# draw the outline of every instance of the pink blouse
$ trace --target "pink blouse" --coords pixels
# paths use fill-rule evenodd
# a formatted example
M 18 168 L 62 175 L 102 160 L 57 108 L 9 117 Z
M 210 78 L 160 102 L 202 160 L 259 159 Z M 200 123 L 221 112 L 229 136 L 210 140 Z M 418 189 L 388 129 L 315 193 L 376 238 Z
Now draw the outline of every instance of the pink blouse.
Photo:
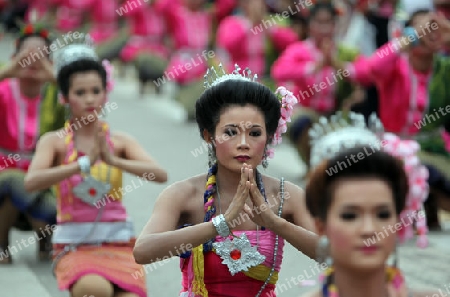
M 301 106 L 310 107 L 320 113 L 327 113 L 332 111 L 335 107 L 336 75 L 334 69 L 329 66 L 323 68 L 315 74 L 313 74 L 314 67 L 323 57 L 321 51 L 317 48 L 313 40 L 310 39 L 297 42 L 289 46 L 275 62 L 272 68 L 272 76 L 278 84 L 285 84 L 293 86 L 292 91 L 298 99 Z
M 117 20 L 118 16 L 116 10 L 118 7 L 116 0 L 94 0 L 93 5 L 89 8 L 93 11 L 92 18 L 92 28 L 90 32 L 92 39 L 97 43 L 105 41 L 113 37 L 116 33 L 118 29 L 118 24 Z M 80 0 L 73 0 L 78 1 Z
M 207 62 L 208 58 L 208 46 L 212 21 L 210 13 L 204 10 L 196 11 L 191 11 L 179 0 L 162 0 L 155 3 L 157 10 L 162 12 L 167 26 L 173 40 L 173 46 L 175 51 L 172 55 L 166 71 L 172 73 L 176 82 L 183 84 L 189 83 L 202 78 L 205 73 L 208 66 Z
M 233 71 L 236 63 L 243 69 L 247 67 L 255 73 L 261 76 L 265 74 L 267 48 L 266 47 L 266 38 L 270 38 L 273 43 L 276 50 L 280 52 L 298 39 L 294 31 L 289 28 L 284 28 L 276 25 L 260 32 L 252 26 L 251 21 L 242 16 L 229 16 L 220 23 L 217 34 L 217 46 L 225 51 L 228 55 L 227 67 L 229 71 Z
M 209 252 L 204 254 L 204 283 L 208 292 L 208 297 L 229 297 L 256 296 L 265 281 L 257 280 L 240 272 L 232 276 L 226 264 L 221 264 L 223 260 L 214 252 Z M 242 233 L 246 234 L 252 246 L 257 247 L 258 251 L 267 258 L 262 265 L 270 268 L 274 267 L 274 271 L 278 272 L 280 271 L 283 258 L 283 251 L 285 243 L 284 239 L 280 238 L 277 253 L 277 258 L 274 260 L 275 233 L 267 231 L 237 231 L 232 233 L 239 237 Z M 182 284 L 183 288 L 182 292 L 189 292 L 192 288 L 192 281 L 194 276 L 192 256 L 187 259 L 180 259 L 180 265 L 182 272 Z M 265 287 L 260 296 L 274 296 L 275 289 L 275 285 L 268 283 Z M 220 237 L 216 237 L 216 242 L 225 241 Z M 179 295 L 183 297 L 188 295 Z
M 154 6 L 147 5 L 143 5 L 134 9 L 126 15 L 130 24 L 132 35 L 121 53 L 121 58 L 127 62 L 132 60 L 141 52 L 145 52 L 157 54 L 167 59 L 168 51 L 163 43 L 166 31 L 164 20 L 160 12 L 156 10 Z
M 386 131 L 406 136 L 411 136 L 418 133 L 420 127 L 416 127 L 418 121 L 422 120 L 429 103 L 428 92 L 428 84 L 431 77 L 431 71 L 427 73 L 418 73 L 412 69 L 407 56 L 399 53 L 396 47 L 391 41 L 376 51 L 371 57 L 360 57 L 353 63 L 349 63 L 350 78 L 362 84 L 375 83 L 379 92 L 379 107 L 380 119 L 385 127 Z
M 0 128 L 0 162 L 0 171 L 9 168 L 18 168 L 27 170 L 32 158 L 31 154 L 35 148 L 39 135 L 40 108 L 41 96 L 39 95 L 34 98 L 28 98 L 21 94 L 18 80 L 14 79 L 7 79 L 0 82 Z

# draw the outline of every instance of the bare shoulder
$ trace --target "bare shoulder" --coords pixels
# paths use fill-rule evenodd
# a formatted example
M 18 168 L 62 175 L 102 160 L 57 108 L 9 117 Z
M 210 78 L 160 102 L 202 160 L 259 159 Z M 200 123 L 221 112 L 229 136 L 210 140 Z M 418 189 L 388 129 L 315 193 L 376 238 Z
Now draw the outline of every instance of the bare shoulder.
M 131 135 L 125 132 L 121 131 L 112 131 L 111 134 L 111 139 L 115 145 L 123 146 L 128 142 L 137 142 L 137 139 Z
M 39 139 L 38 144 L 38 148 L 39 146 L 43 147 L 47 147 L 46 148 L 50 146 L 58 150 L 65 147 L 64 144 L 65 144 L 65 140 L 64 140 L 67 133 L 66 133 L 64 129 L 54 131 L 45 133 Z
M 175 203 L 179 202 L 182 205 L 184 205 L 183 208 L 187 207 L 188 205 L 192 205 L 191 201 L 196 198 L 203 195 L 202 189 L 204 186 L 206 178 L 206 174 L 202 174 L 184 180 L 178 181 L 169 186 L 163 190 L 161 194 L 159 199 L 171 199 Z
M 287 196 L 289 198 L 294 197 L 298 199 L 302 199 L 303 200 L 305 196 L 305 193 L 303 189 L 299 186 L 291 182 L 287 181 L 286 181 L 284 185 L 286 194 L 286 198 Z
M 264 175 L 263 178 L 264 184 L 268 192 L 275 194 L 280 192 L 281 183 L 281 179 L 270 176 Z M 285 180 L 284 183 L 284 187 L 285 195 L 290 194 L 290 195 L 303 196 L 304 194 L 304 190 L 298 186 L 291 182 Z

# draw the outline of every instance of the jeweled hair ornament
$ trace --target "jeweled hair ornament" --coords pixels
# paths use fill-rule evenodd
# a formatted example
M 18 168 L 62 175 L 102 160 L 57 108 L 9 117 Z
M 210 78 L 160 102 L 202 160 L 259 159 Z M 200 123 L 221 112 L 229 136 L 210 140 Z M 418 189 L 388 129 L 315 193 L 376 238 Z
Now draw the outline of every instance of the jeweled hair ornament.
M 56 74 L 57 75 L 63 67 L 70 64 L 75 61 L 82 59 L 91 59 L 95 61 L 99 61 L 99 58 L 95 51 L 93 44 L 92 38 L 87 34 L 81 36 L 81 43 L 73 43 L 66 46 L 54 52 L 54 62 Z
M 365 119 L 363 115 L 351 112 L 346 119 L 342 112 L 338 112 L 329 119 L 323 117 L 320 118 L 318 123 L 315 123 L 309 132 L 311 147 L 311 153 L 310 164 L 311 168 L 315 168 L 324 160 L 332 158 L 338 154 L 344 149 L 349 149 L 358 146 L 369 146 L 380 148 L 381 144 L 380 139 L 384 132 L 384 128 L 380 120 L 373 113 L 369 119 L 369 126 L 366 126 Z
M 94 42 L 89 34 L 80 33 L 81 37 L 80 36 L 81 43 L 73 43 L 66 46 L 54 52 L 54 61 L 56 76 L 57 76 L 63 67 L 68 65 L 78 60 L 84 59 L 88 59 L 99 62 L 100 60 L 95 50 L 94 46 Z M 107 92 L 113 91 L 114 83 L 114 76 L 113 78 L 114 68 L 108 60 L 102 60 L 102 66 L 104 67 L 107 74 L 107 84 L 106 88 Z
M 418 236 L 417 246 L 423 248 L 428 245 L 427 235 L 428 231 L 423 204 L 427 198 L 429 193 L 428 178 L 428 169 L 422 165 L 417 155 L 420 149 L 420 145 L 414 140 L 403 140 L 393 133 L 385 133 L 383 125 L 374 112 L 370 117 L 367 126 L 363 115 L 350 112 L 347 116 L 340 112 L 333 115 L 329 120 L 324 117 L 320 118 L 319 122 L 313 125 L 309 132 L 311 147 L 311 158 L 310 162 L 311 168 L 314 168 L 325 160 L 331 159 L 343 151 L 349 149 L 356 147 L 365 147 L 372 153 L 382 150 L 391 155 L 400 159 L 404 162 L 404 167 L 408 177 L 409 185 L 409 190 L 406 202 L 406 206 L 400 215 L 402 226 L 401 230 L 396 230 L 401 243 L 414 237 L 414 226 Z M 364 157 L 370 158 L 370 154 Z
M 235 65 L 235 69 L 229 74 L 226 73 L 223 67 L 222 63 L 219 64 L 219 72 L 213 67 L 209 68 L 204 76 L 204 84 L 205 90 L 227 80 L 234 79 L 249 81 L 256 82 L 258 77 L 256 73 L 252 77 L 252 71 L 248 68 L 245 69 L 242 74 L 240 73 L 241 69 L 236 63 Z

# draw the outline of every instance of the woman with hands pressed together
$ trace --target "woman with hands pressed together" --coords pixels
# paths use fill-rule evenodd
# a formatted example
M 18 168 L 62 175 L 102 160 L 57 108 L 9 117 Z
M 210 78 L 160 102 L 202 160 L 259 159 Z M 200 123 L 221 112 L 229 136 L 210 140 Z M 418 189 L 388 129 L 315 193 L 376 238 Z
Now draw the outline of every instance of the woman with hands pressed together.
M 52 227 L 56 221 L 56 205 L 54 195 L 50 189 L 43 187 L 41 191 L 30 193 L 25 190 L 24 177 L 29 166 L 39 137 L 45 133 L 62 127 L 64 123 L 64 109 L 57 101 L 55 79 L 49 55 L 39 49 L 50 46 L 51 42 L 48 30 L 43 27 L 28 24 L 22 28 L 15 44 L 15 51 L 10 61 L 0 69 L 0 196 L 0 253 L 6 253 L 5 257 L 0 257 L 0 264 L 12 264 L 12 257 L 9 248 L 9 234 L 13 225 L 26 232 L 31 229 L 40 235 L 38 253 L 38 259 L 48 261 L 51 250 L 51 240 Z
M 71 115 L 63 129 L 45 134 L 40 140 L 25 180 L 25 186 L 28 191 L 35 191 L 54 185 L 57 197 L 57 228 L 52 239 L 54 250 L 54 270 L 60 290 L 69 290 L 72 297 L 92 296 L 101 297 L 147 296 L 145 278 L 134 279 L 131 274 L 143 268 L 135 263 L 132 253 L 135 240 L 133 226 L 122 203 L 122 172 L 126 171 L 146 181 L 166 182 L 167 174 L 147 153 L 135 139 L 124 133 L 111 133 L 108 125 L 103 119 L 102 111 L 107 101 L 107 93 L 112 87 L 110 68 L 107 63 L 99 61 L 94 49 L 84 44 L 65 46 L 56 59 L 57 81 L 64 102 L 69 108 Z
M 200 134 L 209 146 L 209 169 L 207 174 L 198 175 L 176 183 L 165 189 L 156 202 L 152 216 L 137 241 L 133 252 L 137 263 L 144 264 L 155 262 L 164 257 L 176 255 L 181 257 L 182 285 L 180 296 L 238 297 L 247 296 L 267 296 L 274 293 L 281 265 L 283 249 L 285 239 L 309 257 L 314 258 L 317 236 L 309 230 L 313 230 L 313 223 L 305 208 L 303 191 L 291 183 L 261 174 L 257 166 L 267 167 L 267 159 L 273 156 L 273 149 L 269 146 L 281 143 L 281 134 L 285 132 L 285 121 L 289 120 L 292 107 L 298 102 L 293 95 L 282 86 L 274 93 L 267 87 L 255 81 L 248 69 L 241 75 L 238 65 L 232 74 L 216 75 L 223 70 L 212 69 L 207 72 L 205 84 L 207 88 L 196 103 L 196 118 Z M 299 235 L 292 237 L 293 230 L 298 230 Z M 183 247 L 195 247 L 187 251 Z

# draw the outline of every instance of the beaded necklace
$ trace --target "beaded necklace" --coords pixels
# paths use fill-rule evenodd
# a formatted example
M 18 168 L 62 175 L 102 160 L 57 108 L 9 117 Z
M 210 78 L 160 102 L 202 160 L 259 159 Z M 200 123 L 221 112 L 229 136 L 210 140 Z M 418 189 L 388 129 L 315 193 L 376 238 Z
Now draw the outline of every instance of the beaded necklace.
M 204 222 L 209 222 L 216 213 L 216 209 L 213 204 L 214 204 L 214 195 L 216 192 L 219 198 L 219 196 L 216 178 L 216 174 L 218 169 L 217 162 L 209 169 L 207 177 L 206 190 L 204 194 L 204 207 L 206 212 L 205 215 Z M 276 261 L 278 252 L 279 238 L 276 234 L 274 249 L 273 260 L 273 264 L 270 271 L 269 275 L 261 287 L 256 296 L 259 297 L 267 285 L 273 274 L 275 270 Z M 258 188 L 262 194 L 266 203 L 267 203 L 267 199 L 263 183 L 261 174 L 256 170 L 256 180 Z M 278 212 L 278 216 L 281 217 L 284 199 L 284 177 L 281 180 L 281 185 L 282 201 L 281 199 Z M 214 240 L 212 239 L 204 244 L 203 251 L 212 251 L 212 244 Z M 265 228 L 261 226 L 261 230 L 265 230 Z M 220 201 L 219 206 L 220 208 Z
M 322 287 L 322 293 L 323 297 L 340 297 L 336 286 L 334 283 L 334 268 L 332 267 L 327 269 L 322 277 L 324 278 L 324 283 Z M 398 268 L 394 267 L 386 267 L 386 280 L 389 286 L 393 286 L 394 289 L 397 290 L 403 286 L 404 282 L 404 278 L 401 272 Z

